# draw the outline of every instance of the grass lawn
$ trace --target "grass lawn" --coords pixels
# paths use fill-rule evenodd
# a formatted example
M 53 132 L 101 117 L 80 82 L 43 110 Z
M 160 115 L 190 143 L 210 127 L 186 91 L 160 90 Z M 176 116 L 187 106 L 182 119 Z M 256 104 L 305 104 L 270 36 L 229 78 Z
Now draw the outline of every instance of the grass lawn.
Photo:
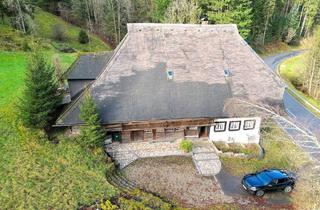
M 265 150 L 265 155 L 264 159 L 260 160 L 255 158 L 249 159 L 237 157 L 221 157 L 222 162 L 227 171 L 234 175 L 241 176 L 245 174 L 257 171 L 262 169 L 269 168 L 274 168 L 287 169 L 291 170 L 296 171 L 306 164 L 309 160 L 308 156 L 296 145 L 292 143 L 292 142 L 283 131 L 279 128 L 272 128 L 271 131 L 262 133 L 262 145 Z
M 92 153 L 81 147 L 72 140 L 64 139 L 57 145 L 52 144 L 45 139 L 40 131 L 29 131 L 19 124 L 19 120 L 16 117 L 16 109 L 13 105 L 15 101 L 20 94 L 23 86 L 24 73 L 26 68 L 29 54 L 21 52 L 0 52 L 0 151 L 1 155 L 0 162 L 0 198 L 1 208 L 6 209 L 74 209 L 84 204 L 91 204 L 97 199 L 107 198 L 116 194 L 117 190 L 107 182 L 105 177 L 106 169 L 106 165 L 103 152 L 99 151 Z M 60 59 L 63 69 L 67 69 L 77 56 L 76 54 L 59 54 L 52 52 L 45 52 L 49 59 L 57 55 Z
M 90 36 L 90 44 L 80 44 L 78 40 L 78 36 L 80 31 L 79 27 L 72 25 L 66 22 L 62 19 L 56 16 L 44 11 L 40 9 L 37 9 L 35 15 L 35 22 L 36 26 L 37 36 L 48 39 L 52 39 L 53 30 L 53 26 L 60 25 L 64 30 L 66 34 L 67 38 L 66 42 L 63 44 L 67 44 L 71 47 L 80 51 L 93 52 L 100 51 L 104 51 L 111 50 L 111 48 L 99 38 L 91 33 Z M 54 42 L 53 45 L 60 45 L 64 43 Z
M 0 122 L 0 151 L 1 155 L 0 162 L 0 197 L 1 209 L 75 209 L 84 204 L 92 204 L 96 199 L 109 198 L 117 194 L 117 190 L 106 181 L 106 165 L 102 150 L 91 152 L 83 148 L 71 139 L 62 139 L 60 143 L 56 145 L 51 143 L 44 138 L 42 133 L 38 131 L 30 131 L 21 126 L 15 118 L 13 107 L 8 106 L 0 108 L 1 117 Z
M 1 79 L 0 88 L 0 106 L 8 104 L 14 100 L 19 96 L 20 96 L 21 90 L 23 86 L 24 75 L 27 65 L 29 53 L 19 52 L 6 52 L 0 51 L 0 81 Z M 76 54 L 55 53 L 50 51 L 45 53 L 50 59 L 55 56 L 58 56 L 62 67 L 64 71 L 74 62 L 78 55 Z
M 297 83 L 302 83 L 303 81 L 303 77 L 305 65 L 305 56 L 304 54 L 289 59 L 283 62 L 280 66 L 278 72 L 280 75 L 287 83 L 291 88 L 295 89 L 297 94 L 319 109 L 320 109 L 320 100 L 316 100 L 300 91 L 297 87 Z M 303 103 L 303 102 L 300 98 L 299 101 Z M 314 110 L 310 108 L 311 112 L 312 111 Z M 308 107 L 308 104 L 304 104 Z M 314 113 L 318 115 L 320 114 L 318 113 Z

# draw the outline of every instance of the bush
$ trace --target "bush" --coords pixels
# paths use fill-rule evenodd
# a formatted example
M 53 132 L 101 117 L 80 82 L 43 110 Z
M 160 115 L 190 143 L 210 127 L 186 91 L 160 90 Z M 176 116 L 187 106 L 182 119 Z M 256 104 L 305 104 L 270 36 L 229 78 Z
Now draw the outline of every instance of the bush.
M 185 139 L 181 141 L 180 145 L 180 149 L 187 153 L 192 151 L 193 145 L 193 144 L 191 140 L 187 140 Z
M 151 210 L 151 208 L 147 207 L 142 203 L 138 201 L 125 199 L 126 198 L 120 198 L 118 201 L 121 209 L 125 209 L 138 210 Z
M 27 52 L 28 51 L 32 51 L 32 49 L 29 45 L 27 41 L 24 41 L 22 47 L 23 51 Z
M 142 204 L 151 208 L 154 209 L 168 210 L 173 209 L 173 205 L 170 204 L 158 197 L 148 193 L 138 190 L 135 190 L 133 191 L 129 194 L 135 198 L 133 199 L 140 201 Z
M 229 147 L 226 143 L 221 141 L 216 141 L 218 142 L 213 142 L 217 149 L 221 151 L 222 152 L 227 152 L 229 148 Z
M 79 43 L 84 44 L 90 43 L 89 42 L 89 37 L 87 33 L 85 32 L 87 31 L 81 30 L 80 30 L 78 39 Z
M 67 40 L 67 36 L 65 32 L 65 30 L 61 25 L 57 24 L 55 25 L 53 25 L 52 30 L 52 38 L 57 41 L 65 41 Z
M 258 157 L 260 153 L 260 146 L 257 144 L 247 144 L 243 145 L 239 143 L 230 143 L 228 144 L 224 142 L 218 141 L 219 142 L 214 142 L 214 144 L 218 150 L 219 150 L 224 153 L 226 152 L 241 153 L 255 157 Z
M 100 205 L 100 209 L 105 210 L 115 210 L 119 208 L 117 206 L 112 204 L 109 200 L 105 200 L 107 201 L 101 203 Z

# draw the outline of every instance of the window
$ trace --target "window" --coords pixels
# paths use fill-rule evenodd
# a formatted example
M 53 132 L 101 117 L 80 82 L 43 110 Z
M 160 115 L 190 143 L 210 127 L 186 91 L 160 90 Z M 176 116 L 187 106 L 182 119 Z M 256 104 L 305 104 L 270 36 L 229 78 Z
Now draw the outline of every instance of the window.
M 214 127 L 214 131 L 217 132 L 222 132 L 226 130 L 226 126 L 227 122 L 223 121 L 219 121 L 221 122 L 215 122 Z
M 167 78 L 171 80 L 172 80 L 174 76 L 174 72 L 171 70 L 167 70 Z
M 236 131 L 240 130 L 241 122 L 242 121 L 230 121 L 229 126 L 229 131 Z
M 224 76 L 226 77 L 230 77 L 231 75 L 230 70 L 228 69 L 224 69 Z
M 255 122 L 257 121 L 253 120 L 245 120 L 244 123 L 244 128 L 242 129 L 247 130 L 253 130 L 255 127 Z
M 287 182 L 289 180 L 285 178 L 283 178 L 278 180 L 278 184 L 282 184 Z

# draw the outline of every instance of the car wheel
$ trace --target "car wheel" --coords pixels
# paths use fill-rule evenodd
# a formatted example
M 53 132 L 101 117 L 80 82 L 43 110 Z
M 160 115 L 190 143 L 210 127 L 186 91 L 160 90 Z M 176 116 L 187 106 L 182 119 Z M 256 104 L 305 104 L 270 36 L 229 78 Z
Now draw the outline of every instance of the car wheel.
M 264 191 L 262 190 L 258 190 L 256 193 L 256 194 L 258 197 L 262 197 L 264 195 Z
M 284 192 L 289 193 L 292 191 L 292 187 L 291 186 L 287 186 L 284 188 Z

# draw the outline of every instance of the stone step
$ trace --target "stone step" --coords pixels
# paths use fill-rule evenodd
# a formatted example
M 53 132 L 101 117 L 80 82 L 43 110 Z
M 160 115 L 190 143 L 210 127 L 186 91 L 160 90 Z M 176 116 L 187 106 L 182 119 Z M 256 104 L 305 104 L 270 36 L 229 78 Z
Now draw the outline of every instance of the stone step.
M 123 169 L 124 168 L 139 158 L 134 158 L 136 159 L 123 159 L 119 161 L 118 159 L 117 161 L 119 164 L 120 169 Z
M 114 173 L 108 177 L 108 180 L 110 184 L 114 185 L 123 190 L 132 190 L 136 188 L 136 187 L 135 183 L 132 182 L 127 179 L 121 174 L 119 172 L 115 172 L 117 173 Z
M 217 156 L 215 153 L 195 153 L 197 154 L 193 154 L 193 158 L 196 160 L 219 160 L 218 154 Z

